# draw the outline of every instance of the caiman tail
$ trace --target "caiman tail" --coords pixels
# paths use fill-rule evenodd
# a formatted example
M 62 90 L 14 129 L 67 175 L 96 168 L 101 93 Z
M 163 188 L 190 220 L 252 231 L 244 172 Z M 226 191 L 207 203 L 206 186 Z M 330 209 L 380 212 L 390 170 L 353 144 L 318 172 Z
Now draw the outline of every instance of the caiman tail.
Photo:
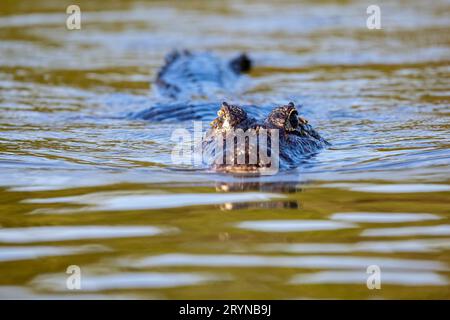
M 235 86 L 238 79 L 241 74 L 250 70 L 252 63 L 246 54 L 242 54 L 235 58 L 229 61 L 225 61 L 210 53 L 192 53 L 184 49 L 183 51 L 174 51 L 167 55 L 165 59 L 165 64 L 157 74 L 156 83 L 157 92 L 160 96 L 180 101 L 193 101 L 200 97 L 202 99 L 210 97 L 218 99 L 234 92 Z
M 252 62 L 246 54 L 242 54 L 230 60 L 224 60 L 209 52 L 193 53 L 187 50 L 180 51 L 176 50 L 168 54 L 165 58 L 165 64 L 159 71 L 156 78 L 154 88 L 161 101 L 147 109 L 129 114 L 129 118 L 142 119 L 160 122 L 198 120 L 211 120 L 215 118 L 217 109 L 223 99 L 228 99 L 235 94 L 237 82 L 242 74 L 251 70 Z M 255 114 L 261 111 L 249 105 L 249 112 Z

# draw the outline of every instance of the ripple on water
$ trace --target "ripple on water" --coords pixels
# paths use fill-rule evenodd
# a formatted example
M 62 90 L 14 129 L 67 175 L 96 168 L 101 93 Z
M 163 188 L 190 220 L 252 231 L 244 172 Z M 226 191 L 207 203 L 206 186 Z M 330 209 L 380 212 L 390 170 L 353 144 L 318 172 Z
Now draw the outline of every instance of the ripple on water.
M 340 220 L 353 222 L 382 223 L 409 222 L 421 221 L 432 220 L 437 220 L 442 218 L 434 214 L 424 213 L 395 213 L 373 212 L 349 212 L 347 213 L 337 213 L 333 214 L 330 218 L 334 220 Z
M 0 262 L 25 260 L 34 259 L 45 257 L 60 256 L 102 252 L 108 251 L 112 250 L 107 247 L 98 245 L 85 245 L 83 246 L 74 247 L 52 246 L 41 246 L 19 247 L 16 246 L 0 247 Z
M 131 266 L 139 268 L 154 267 L 177 267 L 181 266 L 208 267 L 264 267 L 287 268 L 298 268 L 319 269 L 323 268 L 334 269 L 361 269 L 365 270 L 369 265 L 377 265 L 384 269 L 420 270 L 447 271 L 448 267 L 444 264 L 438 261 L 407 259 L 375 257 L 328 256 L 274 256 L 252 255 L 242 255 L 224 254 L 220 255 L 196 254 L 165 254 L 161 255 L 135 259 L 122 259 L 117 262 L 121 266 Z
M 100 300 L 118 299 L 122 300 L 127 299 L 138 299 L 139 297 L 135 295 L 113 294 L 110 293 L 106 294 L 90 294 L 76 293 L 72 291 L 63 293 L 64 292 L 59 292 L 56 294 L 45 293 L 37 291 L 27 287 L 17 286 L 0 286 L 0 299 L 4 299 L 6 300 L 11 299 L 32 300 L 36 299 L 43 300 Z M 155 296 L 146 296 L 147 299 L 154 298 L 156 299 L 161 297 Z
M 159 235 L 177 230 L 173 228 L 163 228 L 151 226 L 91 226 L 58 226 L 38 227 L 16 228 L 0 228 L 0 242 L 7 243 L 28 243 L 54 241 L 76 240 L 95 239 L 120 238 L 135 237 L 143 237 Z
M 121 273 L 101 274 L 88 274 L 84 273 L 81 282 L 81 287 L 82 291 L 97 291 L 106 290 L 129 289 L 158 288 L 169 288 L 187 286 L 199 285 L 211 282 L 228 280 L 231 278 L 208 273 L 175 273 L 143 272 L 125 272 Z M 57 291 L 67 291 L 66 283 L 67 277 L 56 274 L 39 276 L 32 281 L 32 284 L 39 289 Z
M 411 193 L 434 192 L 441 192 L 450 191 L 450 185 L 440 184 L 369 184 L 347 183 L 334 183 L 332 184 L 328 184 L 322 185 L 322 187 L 335 188 L 346 189 L 346 190 L 362 192 L 379 193 Z
M 337 253 L 360 252 L 390 253 L 401 252 L 437 252 L 450 248 L 450 239 L 423 239 L 421 240 L 391 241 L 386 241 L 346 243 L 270 243 L 256 246 L 255 249 L 261 252 L 275 252 L 298 253 Z
M 437 225 L 435 226 L 420 226 L 404 227 L 390 228 L 368 229 L 364 230 L 361 234 L 362 236 L 375 237 L 392 236 L 390 237 L 413 236 L 446 236 L 450 235 L 450 225 Z
M 244 221 L 236 224 L 237 227 L 242 229 L 266 232 L 305 232 L 309 231 L 332 230 L 352 228 L 356 228 L 357 225 L 350 223 L 325 220 L 257 220 L 253 221 Z
M 300 274 L 293 277 L 288 283 L 296 285 L 311 284 L 355 284 L 359 285 L 367 283 L 368 274 L 362 270 L 360 271 L 326 271 L 309 274 Z M 411 286 L 445 286 L 449 284 L 448 279 L 444 276 L 434 272 L 416 272 L 406 271 L 399 272 L 383 271 L 381 277 L 382 285 L 388 284 L 392 285 Z

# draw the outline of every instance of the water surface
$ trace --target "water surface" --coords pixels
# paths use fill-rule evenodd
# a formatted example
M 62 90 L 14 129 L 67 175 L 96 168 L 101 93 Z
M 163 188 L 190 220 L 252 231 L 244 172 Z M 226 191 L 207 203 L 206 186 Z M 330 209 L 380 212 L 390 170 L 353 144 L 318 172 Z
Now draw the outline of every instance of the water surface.
M 162 2 L 126 1 L 78 1 L 82 11 L 82 30 L 68 31 L 65 26 L 65 7 L 60 1 L 3 1 L 0 10 L 0 298 L 245 298 L 249 299 L 348 298 L 378 299 L 397 298 L 450 298 L 450 103 L 449 90 L 450 48 L 450 6 L 448 1 L 380 1 L 382 30 L 366 29 L 367 1 L 203 1 Z M 150 107 L 157 99 L 152 94 L 153 80 L 165 56 L 173 48 L 211 50 L 226 58 L 245 50 L 255 61 L 255 68 L 242 84 L 242 90 L 229 100 L 240 103 L 275 104 L 291 100 L 302 103 L 301 112 L 333 145 L 300 165 L 297 169 L 266 177 L 243 177 L 220 174 L 171 163 L 171 133 L 178 127 L 192 128 L 192 123 L 163 124 L 129 119 L 124 115 Z M 82 269 L 82 290 L 72 291 L 66 289 L 66 268 L 74 264 Z M 377 264 L 381 270 L 382 290 L 368 290 L 366 268 Z

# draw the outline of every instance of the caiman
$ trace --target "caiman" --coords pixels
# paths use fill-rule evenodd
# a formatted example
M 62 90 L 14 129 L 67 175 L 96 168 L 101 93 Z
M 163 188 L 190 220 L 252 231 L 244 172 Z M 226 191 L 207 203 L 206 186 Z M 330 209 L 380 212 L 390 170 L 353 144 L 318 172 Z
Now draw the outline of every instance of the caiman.
M 226 61 L 210 53 L 193 53 L 185 51 L 174 51 L 166 56 L 164 65 L 158 72 L 155 83 L 156 93 L 162 101 L 149 108 L 131 115 L 134 117 L 153 121 L 174 122 L 193 120 L 212 120 L 210 129 L 206 134 L 202 144 L 203 154 L 208 164 L 218 171 L 231 172 L 259 172 L 273 166 L 273 161 L 277 162 L 277 168 L 285 169 L 298 166 L 306 157 L 310 156 L 328 144 L 306 120 L 300 116 L 293 102 L 270 109 L 253 105 L 233 105 L 226 102 L 220 102 L 233 94 L 237 83 L 242 74 L 250 71 L 253 63 L 246 54 L 242 54 L 233 59 Z M 230 140 L 226 140 L 237 131 L 244 134 L 243 145 L 236 136 Z M 251 136 L 249 132 L 256 133 L 256 140 Z
M 216 170 L 228 172 L 247 172 L 270 173 L 282 169 L 297 167 L 303 159 L 314 154 L 329 143 L 314 130 L 307 120 L 299 116 L 293 102 L 275 108 L 263 119 L 256 119 L 248 115 L 244 109 L 236 105 L 230 105 L 224 101 L 218 113 L 218 117 L 211 123 L 211 128 L 206 135 L 203 141 L 203 155 Z

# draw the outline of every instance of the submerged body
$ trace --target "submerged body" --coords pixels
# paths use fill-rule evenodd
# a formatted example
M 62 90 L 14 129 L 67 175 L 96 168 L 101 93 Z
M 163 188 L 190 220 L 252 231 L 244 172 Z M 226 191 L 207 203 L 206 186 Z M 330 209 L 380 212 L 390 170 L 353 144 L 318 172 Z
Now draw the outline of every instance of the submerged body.
M 182 51 L 175 51 L 166 56 L 165 64 L 158 73 L 156 81 L 156 91 L 160 96 L 180 101 L 192 101 L 197 99 L 208 98 L 218 99 L 221 96 L 225 96 L 233 92 L 237 81 L 239 77 L 242 73 L 250 70 L 251 66 L 251 62 L 247 56 L 243 54 L 229 61 L 224 61 L 210 53 L 198 53 L 194 54 L 186 50 Z
M 211 121 L 216 115 L 217 110 L 220 106 L 222 101 L 230 99 L 238 91 L 239 83 L 243 75 L 251 69 L 252 62 L 244 53 L 232 59 L 228 60 L 222 59 L 211 53 L 192 53 L 184 49 L 183 51 L 173 51 L 166 56 L 164 66 L 159 70 L 153 86 L 155 95 L 160 101 L 150 108 L 131 114 L 132 118 L 163 122 L 202 120 Z M 263 111 L 259 106 L 251 105 L 244 105 L 245 110 L 254 116 L 259 117 L 263 116 Z
M 244 54 L 229 61 L 225 61 L 209 53 L 194 54 L 188 51 L 174 51 L 166 57 L 166 63 L 158 73 L 155 83 L 156 91 L 163 101 L 149 109 L 136 113 L 132 117 L 155 121 L 169 121 L 208 120 L 213 119 L 218 108 L 217 116 L 213 121 L 202 143 L 203 155 L 206 163 L 218 171 L 231 172 L 261 173 L 266 170 L 291 168 L 300 164 L 302 159 L 313 154 L 328 144 L 304 119 L 298 116 L 298 112 L 292 102 L 287 105 L 277 107 L 272 110 L 252 105 L 238 106 L 229 104 L 225 102 L 221 104 L 216 101 L 231 95 L 240 76 L 251 69 L 251 60 Z

